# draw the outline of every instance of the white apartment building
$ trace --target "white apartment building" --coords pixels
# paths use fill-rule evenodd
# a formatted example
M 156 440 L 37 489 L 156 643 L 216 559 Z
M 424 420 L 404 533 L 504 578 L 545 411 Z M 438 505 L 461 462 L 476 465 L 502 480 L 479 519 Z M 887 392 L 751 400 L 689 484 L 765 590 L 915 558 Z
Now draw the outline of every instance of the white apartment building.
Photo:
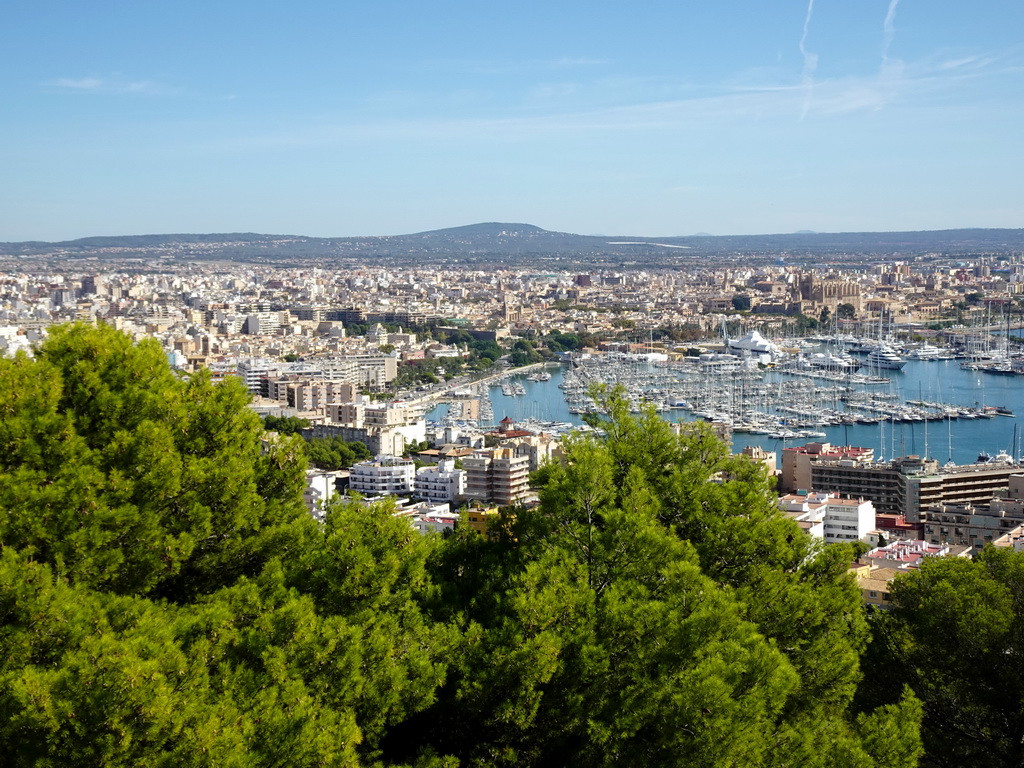
M 454 501 L 465 494 L 467 472 L 456 468 L 454 459 L 441 459 L 436 466 L 421 468 L 416 472 L 415 491 L 417 495 L 431 501 L 446 502 Z
M 257 312 L 257 313 L 246 316 L 242 329 L 243 333 L 251 335 L 268 335 L 277 333 L 282 324 L 282 313 L 278 312 Z M 287 314 L 285 314 L 285 321 L 287 321 Z
M 337 482 L 349 474 L 343 470 L 336 471 L 314 470 L 306 470 L 306 487 L 303 494 L 305 504 L 315 519 L 322 520 L 324 516 L 323 506 L 337 494 Z
M 351 467 L 349 479 L 349 490 L 365 495 L 391 495 L 412 493 L 415 483 L 415 466 L 412 460 L 382 453 L 372 460 L 358 463 Z
M 305 363 L 287 363 L 282 361 L 264 358 L 250 358 L 237 359 L 236 370 L 250 392 L 267 396 L 267 380 L 271 378 L 292 376 L 319 377 L 321 372 L 313 365 Z M 281 399 L 279 396 L 271 399 Z
M 281 369 L 286 366 L 279 361 L 262 358 L 246 358 L 237 361 L 237 373 L 243 380 L 248 390 L 254 393 L 260 393 L 262 380 L 270 376 L 276 376 L 281 374 Z
M 409 519 L 411 526 L 421 534 L 434 533 L 442 533 L 453 530 L 460 519 L 459 513 L 452 511 L 448 503 L 421 502 L 405 506 L 396 511 L 395 516 Z
M 813 538 L 822 538 L 827 543 L 839 543 L 850 542 L 866 539 L 869 533 L 876 529 L 875 508 L 871 501 L 860 499 L 843 499 L 829 493 L 788 494 L 780 498 L 778 504 L 780 510 L 793 519 Z
M 870 501 L 862 499 L 848 499 L 830 498 L 826 503 L 823 521 L 824 525 L 824 539 L 826 543 L 845 543 L 857 541 L 866 538 L 869 532 L 876 528 L 874 504 Z

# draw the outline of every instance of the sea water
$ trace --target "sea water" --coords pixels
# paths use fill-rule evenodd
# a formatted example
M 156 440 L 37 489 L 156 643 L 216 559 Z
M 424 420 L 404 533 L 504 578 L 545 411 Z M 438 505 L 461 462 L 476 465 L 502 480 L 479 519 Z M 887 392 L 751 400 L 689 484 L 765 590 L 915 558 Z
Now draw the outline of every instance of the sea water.
M 882 371 L 881 375 L 891 380 L 888 384 L 870 387 L 869 391 L 895 393 L 899 401 L 922 400 L 966 407 L 997 406 L 1011 410 L 1016 417 L 996 416 L 984 419 L 899 423 L 883 422 L 872 425 L 854 424 L 819 428 L 828 436 L 814 440 L 874 449 L 876 457 L 886 459 L 907 455 L 923 455 L 944 462 L 951 460 L 958 464 L 974 463 L 982 452 L 994 455 L 1001 450 L 1018 456 L 1024 447 L 1024 376 L 1000 376 L 962 369 L 958 360 L 926 361 L 909 360 L 902 371 Z M 553 377 L 547 382 L 527 381 L 525 374 L 518 376 L 526 388 L 525 396 L 505 397 L 496 383 L 488 389 L 496 424 L 507 416 L 518 422 L 533 419 L 546 422 L 583 423 L 581 416 L 570 413 L 560 386 L 565 368 L 548 368 Z M 737 452 L 747 445 L 757 445 L 769 451 L 779 451 L 784 447 L 812 442 L 807 438 L 782 440 L 763 435 L 736 433 L 732 439 L 732 448 Z M 696 418 L 686 411 L 675 410 L 663 413 L 667 421 L 687 421 Z M 442 404 L 427 414 L 427 419 L 441 419 L 448 409 Z

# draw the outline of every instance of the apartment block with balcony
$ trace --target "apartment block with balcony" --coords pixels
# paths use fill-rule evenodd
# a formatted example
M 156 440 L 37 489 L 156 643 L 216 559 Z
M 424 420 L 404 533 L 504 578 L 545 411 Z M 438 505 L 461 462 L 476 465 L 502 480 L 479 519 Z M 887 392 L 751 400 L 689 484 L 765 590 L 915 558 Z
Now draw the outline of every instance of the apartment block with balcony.
M 971 505 L 986 504 L 995 497 L 1013 493 L 1010 488 L 1011 477 L 1020 472 L 1020 467 L 1010 463 L 986 463 L 937 468 L 933 473 L 920 473 L 907 479 L 907 498 L 906 513 L 908 522 L 921 522 L 923 510 L 946 504 L 967 504 Z
M 455 469 L 455 459 L 441 459 L 436 466 L 420 468 L 416 473 L 415 484 L 415 491 L 418 496 L 432 501 L 443 502 L 455 501 L 465 495 L 467 471 L 460 469 Z
M 324 506 L 338 493 L 339 487 L 345 483 L 349 473 L 344 470 L 331 471 L 319 470 L 306 470 L 306 485 L 303 495 L 304 502 L 315 519 L 322 520 L 324 516 Z
M 990 463 L 948 466 L 940 466 L 937 461 L 916 456 L 906 456 L 887 462 L 875 462 L 863 459 L 834 457 L 824 452 L 814 453 L 783 449 L 783 479 L 794 476 L 796 470 L 790 469 L 787 474 L 787 462 L 794 467 L 798 461 L 810 473 L 809 491 L 834 493 L 844 497 L 868 499 L 872 501 L 878 514 L 903 515 L 908 524 L 919 524 L 922 519 L 922 511 L 945 504 L 986 504 L 996 497 L 1015 493 L 1010 489 L 1011 477 L 1020 473 L 1020 467 L 1011 463 Z M 1024 480 L 1017 482 L 1020 493 L 1024 493 Z
M 778 486 L 781 493 L 794 493 L 798 491 L 823 490 L 813 486 L 812 465 L 822 461 L 847 461 L 854 465 L 869 464 L 873 459 L 873 449 L 850 446 L 835 446 L 826 442 L 819 442 L 785 448 L 782 452 L 782 463 Z
M 495 448 L 478 451 L 462 461 L 467 473 L 465 494 L 467 498 L 503 506 L 523 501 L 533 496 L 529 486 L 530 457 L 526 455 L 518 455 L 514 449 L 506 448 Z
M 794 520 L 812 537 L 822 539 L 827 543 L 848 543 L 866 539 L 869 533 L 876 528 L 875 511 L 872 502 L 862 499 L 838 498 L 835 494 L 818 492 L 806 494 L 792 494 L 779 498 L 778 505 L 781 511 Z
M 985 505 L 959 504 L 942 504 L 922 511 L 921 515 L 925 539 L 932 544 L 951 544 L 972 546 L 979 549 L 998 540 L 1002 537 L 1015 532 L 1024 522 L 1024 501 L 1016 500 L 996 499 Z
M 823 534 L 826 543 L 849 543 L 865 539 L 870 531 L 875 530 L 875 510 L 872 502 L 861 499 L 847 499 L 833 498 L 826 502 L 823 520 Z
M 412 460 L 391 455 L 383 454 L 372 460 L 358 463 L 350 467 L 349 490 L 366 495 L 395 495 L 412 493 L 415 483 L 415 466 Z
M 811 486 L 814 491 L 835 493 L 839 496 L 850 498 L 864 498 L 872 501 L 877 511 L 888 514 L 904 514 L 906 507 L 906 472 L 917 471 L 922 463 L 914 457 L 907 461 L 902 460 L 886 463 L 872 463 L 855 461 L 847 459 L 814 461 L 810 466 Z

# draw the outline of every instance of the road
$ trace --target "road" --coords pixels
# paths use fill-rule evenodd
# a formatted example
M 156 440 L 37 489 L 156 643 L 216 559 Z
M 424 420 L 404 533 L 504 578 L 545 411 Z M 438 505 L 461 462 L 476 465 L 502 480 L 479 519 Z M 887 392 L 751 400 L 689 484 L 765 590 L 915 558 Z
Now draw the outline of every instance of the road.
M 458 377 L 443 384 L 433 385 L 426 393 L 407 393 L 408 397 L 401 399 L 401 403 L 414 406 L 424 407 L 428 410 L 439 402 L 449 399 L 454 391 L 465 388 L 478 383 L 486 383 L 500 379 L 510 374 L 520 374 L 544 367 L 547 363 L 541 362 L 513 369 L 509 368 L 503 368 L 496 372 L 483 375 L 471 374 Z

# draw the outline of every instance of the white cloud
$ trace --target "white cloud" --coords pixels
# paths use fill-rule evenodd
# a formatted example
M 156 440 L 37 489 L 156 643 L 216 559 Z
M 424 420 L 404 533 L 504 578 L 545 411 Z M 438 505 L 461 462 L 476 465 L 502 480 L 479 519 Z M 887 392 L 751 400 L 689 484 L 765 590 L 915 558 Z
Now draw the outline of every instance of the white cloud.
M 799 43 L 799 48 L 804 60 L 803 76 L 802 80 L 806 93 L 801 114 L 801 120 L 806 116 L 810 108 L 814 86 L 814 75 L 818 62 L 818 54 L 807 51 L 806 44 L 813 12 L 814 0 L 809 0 L 801 37 Z
M 78 78 L 59 78 L 45 83 L 49 88 L 62 91 L 75 92 L 140 94 L 157 92 L 158 88 L 155 84 L 149 81 L 139 81 L 129 80 L 116 75 L 104 78 L 92 76 Z
M 95 77 L 77 78 L 61 78 L 51 82 L 50 85 L 55 87 L 76 90 L 96 90 L 101 89 L 104 83 L 101 79 Z
M 442 70 L 468 71 L 483 75 L 505 75 L 534 72 L 550 72 L 599 67 L 609 64 L 608 60 L 591 57 L 566 57 L 546 59 L 520 59 L 498 60 L 472 59 L 438 59 L 422 62 L 422 66 Z
M 894 21 L 899 0 L 890 0 L 886 16 L 883 25 L 883 45 L 882 56 L 883 64 L 889 60 L 889 51 L 895 35 Z
M 481 141 L 522 143 L 540 139 L 616 133 L 636 135 L 662 131 L 715 131 L 714 125 L 733 127 L 755 122 L 782 128 L 804 118 L 828 119 L 859 113 L 877 112 L 897 103 L 910 109 L 940 107 L 956 95 L 957 104 L 970 103 L 977 84 L 1011 73 L 1015 77 L 1014 62 L 1000 61 L 990 56 L 953 57 L 947 54 L 909 62 L 892 60 L 886 70 L 844 77 L 818 78 L 814 83 L 814 99 L 808 103 L 806 84 L 793 78 L 787 84 L 779 72 L 777 85 L 756 71 L 745 84 L 739 77 L 721 83 L 672 87 L 657 79 L 622 94 L 599 88 L 604 79 L 587 84 L 547 83 L 524 93 L 537 106 L 538 97 L 545 96 L 548 107 L 523 112 L 520 105 L 481 104 L 462 116 L 446 115 L 431 116 L 411 104 L 403 115 L 385 119 L 345 114 L 303 115 L 300 121 L 261 134 L 235 135 L 207 144 L 208 151 L 236 153 L 269 148 L 346 145 L 351 142 L 408 141 L 444 142 Z M 581 95 L 571 107 L 558 96 Z M 599 99 L 583 98 L 600 93 Z

